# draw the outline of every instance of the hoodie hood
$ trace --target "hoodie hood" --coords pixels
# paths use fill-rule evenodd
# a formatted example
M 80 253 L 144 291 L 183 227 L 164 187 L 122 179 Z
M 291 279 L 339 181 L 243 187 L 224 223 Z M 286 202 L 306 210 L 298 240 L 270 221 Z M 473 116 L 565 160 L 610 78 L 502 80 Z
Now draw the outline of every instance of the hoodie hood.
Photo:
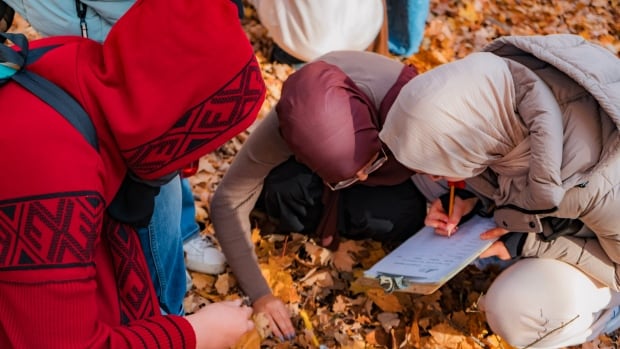
M 98 101 L 90 109 L 96 109 L 102 115 L 130 171 L 141 180 L 153 180 L 170 174 L 218 147 L 252 124 L 264 99 L 265 85 L 251 46 L 239 22 L 235 5 L 229 0 L 207 1 L 182 0 L 170 2 L 166 10 L 166 26 L 154 18 L 153 12 L 161 12 L 161 5 L 147 1 L 139 1 L 115 24 L 99 52 L 91 50 L 99 64 L 79 67 L 83 93 L 92 94 L 91 100 Z M 188 28 L 175 35 L 169 35 L 170 28 Z

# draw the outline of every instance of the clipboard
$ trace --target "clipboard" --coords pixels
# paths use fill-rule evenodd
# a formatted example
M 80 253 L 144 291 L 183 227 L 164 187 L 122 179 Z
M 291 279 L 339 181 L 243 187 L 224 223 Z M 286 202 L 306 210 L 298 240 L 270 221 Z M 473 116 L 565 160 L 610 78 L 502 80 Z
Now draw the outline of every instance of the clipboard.
M 370 268 L 363 273 L 366 278 L 374 279 L 388 292 L 396 291 L 423 294 L 429 294 L 433 293 L 473 261 L 497 239 L 489 240 L 482 240 L 478 235 L 497 226 L 494 220 L 476 215 L 466 222 L 460 225 L 457 232 L 450 237 L 435 234 L 434 228 L 424 227 Z

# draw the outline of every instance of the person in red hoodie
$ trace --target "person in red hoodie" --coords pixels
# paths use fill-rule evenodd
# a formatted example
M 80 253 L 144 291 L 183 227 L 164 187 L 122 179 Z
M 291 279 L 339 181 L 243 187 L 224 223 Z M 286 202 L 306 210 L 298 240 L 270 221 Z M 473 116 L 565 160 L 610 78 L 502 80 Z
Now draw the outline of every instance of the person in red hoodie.
M 161 315 L 137 234 L 132 226 L 111 217 L 110 205 L 117 200 L 127 177 L 143 183 L 158 182 L 220 145 L 249 126 L 255 119 L 265 95 L 265 85 L 251 46 L 238 22 L 236 6 L 229 0 L 194 1 L 139 0 L 117 23 L 103 44 L 79 37 L 52 37 L 30 42 L 31 49 L 53 47 L 27 68 L 61 87 L 81 105 L 90 117 L 96 133 L 98 149 L 87 142 L 84 136 L 52 107 L 11 80 L 0 88 L 3 115 L 0 139 L 0 251 L 0 348 L 228 348 L 245 332 L 252 329 L 251 309 L 236 302 L 214 303 L 188 316 Z

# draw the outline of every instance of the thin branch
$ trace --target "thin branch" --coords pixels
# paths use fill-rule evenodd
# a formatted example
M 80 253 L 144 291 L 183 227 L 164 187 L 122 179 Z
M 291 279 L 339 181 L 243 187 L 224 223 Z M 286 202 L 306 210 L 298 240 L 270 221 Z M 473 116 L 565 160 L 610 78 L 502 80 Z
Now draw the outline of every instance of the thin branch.
M 576 315 L 576 316 L 566 323 L 565 323 L 558 327 L 548 332 L 544 335 L 533 342 L 524 347 L 523 349 L 531 348 L 534 345 L 538 343 L 550 335 L 559 330 L 567 326 L 578 318 L 579 318 L 580 315 Z

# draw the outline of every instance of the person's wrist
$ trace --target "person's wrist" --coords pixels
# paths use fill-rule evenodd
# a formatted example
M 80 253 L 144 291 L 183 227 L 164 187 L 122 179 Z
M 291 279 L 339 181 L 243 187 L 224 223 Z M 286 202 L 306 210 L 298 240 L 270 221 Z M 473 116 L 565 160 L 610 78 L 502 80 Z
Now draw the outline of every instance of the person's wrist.
M 188 321 L 192 328 L 194 333 L 196 344 L 197 349 L 204 348 L 200 343 L 205 343 L 206 339 L 206 335 L 207 331 L 202 328 L 202 323 L 199 316 L 195 314 L 186 315 L 184 318 Z
M 476 207 L 477 207 L 479 203 L 479 199 L 476 197 L 471 197 L 473 198 L 464 199 L 464 200 L 466 204 L 466 211 L 468 214 L 472 212 L 476 211 Z
M 509 253 L 511 258 L 516 258 L 521 256 L 524 244 L 528 234 L 516 232 L 510 232 L 503 235 L 500 239 L 504 244 Z
M 276 297 L 273 294 L 269 293 L 259 296 L 259 297 L 252 301 L 252 306 L 255 310 L 256 308 L 257 307 L 263 306 L 271 299 Z

